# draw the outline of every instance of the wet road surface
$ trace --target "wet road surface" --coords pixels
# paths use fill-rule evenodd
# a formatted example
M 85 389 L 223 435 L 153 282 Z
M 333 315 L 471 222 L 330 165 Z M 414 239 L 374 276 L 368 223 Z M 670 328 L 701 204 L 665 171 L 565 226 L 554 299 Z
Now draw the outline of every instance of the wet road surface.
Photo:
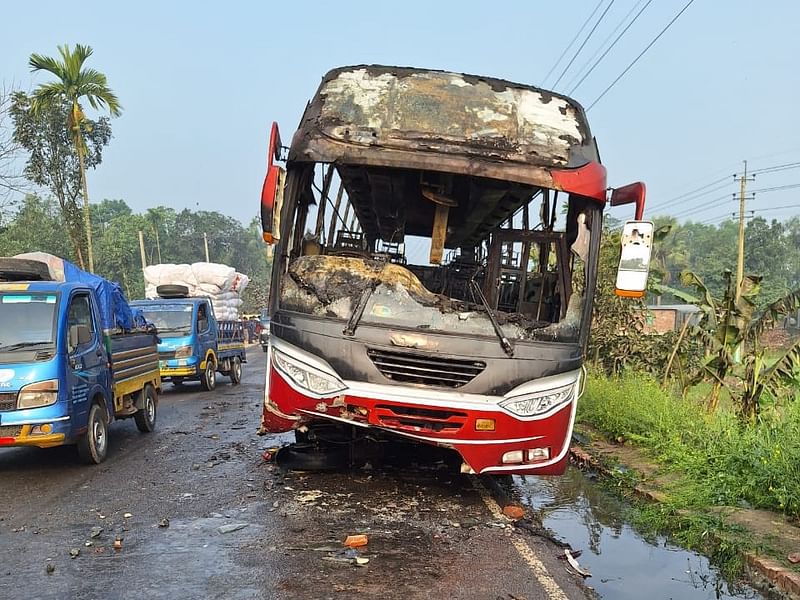
M 160 401 L 156 432 L 141 435 L 130 420 L 111 425 L 109 456 L 103 465 L 92 467 L 77 464 L 74 449 L 0 449 L 0 599 L 29 598 L 359 598 L 572 599 L 588 597 L 581 579 L 556 557 L 562 550 L 546 538 L 514 533 L 487 489 L 475 478 L 454 474 L 441 465 L 423 470 L 404 462 L 380 469 L 330 474 L 284 473 L 260 457 L 264 450 L 289 438 L 256 436 L 263 387 L 264 355 L 257 346 L 250 349 L 242 385 L 234 388 L 220 375 L 216 392 L 202 392 L 197 384 L 176 388 L 167 383 Z M 370 544 L 352 553 L 341 548 L 347 534 L 368 534 Z

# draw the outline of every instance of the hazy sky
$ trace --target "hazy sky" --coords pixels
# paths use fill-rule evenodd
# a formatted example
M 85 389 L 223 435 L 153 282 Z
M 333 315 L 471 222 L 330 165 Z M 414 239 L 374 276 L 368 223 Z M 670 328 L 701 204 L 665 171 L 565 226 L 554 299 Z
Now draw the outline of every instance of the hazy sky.
M 598 0 L 503 2 L 297 2 L 193 2 L 66 2 L 5 3 L 0 38 L 0 82 L 29 90 L 49 77 L 29 74 L 27 63 L 31 52 L 55 55 L 57 43 L 90 44 L 95 52 L 88 65 L 106 73 L 125 110 L 113 123 L 114 136 L 100 168 L 89 175 L 91 199 L 122 198 L 137 211 L 155 205 L 220 211 L 247 222 L 257 213 L 269 124 L 276 119 L 287 144 L 322 75 L 330 68 L 349 64 L 372 63 L 426 67 L 494 76 L 538 86 L 595 7 Z M 696 0 L 666 34 L 588 114 L 612 187 L 640 179 L 647 183 L 650 207 L 695 220 L 719 221 L 738 207 L 725 196 L 739 189 L 736 183 L 721 179 L 741 169 L 741 161 L 749 158 L 751 169 L 800 162 L 800 129 L 797 110 L 800 88 L 798 71 L 800 3 L 791 1 Z M 572 96 L 588 107 L 684 5 L 687 0 L 655 0 Z M 616 0 L 571 68 L 554 89 L 570 93 L 577 73 L 629 12 L 645 0 Z M 800 204 L 799 188 L 760 193 L 749 206 L 769 218 L 800 214 L 800 206 L 770 211 L 764 209 Z M 800 168 L 759 175 L 751 190 L 800 183 Z M 544 85 L 550 88 L 577 48 L 577 43 Z M 700 197 L 673 198 L 718 180 Z M 631 210 L 620 206 L 613 214 L 622 218 Z

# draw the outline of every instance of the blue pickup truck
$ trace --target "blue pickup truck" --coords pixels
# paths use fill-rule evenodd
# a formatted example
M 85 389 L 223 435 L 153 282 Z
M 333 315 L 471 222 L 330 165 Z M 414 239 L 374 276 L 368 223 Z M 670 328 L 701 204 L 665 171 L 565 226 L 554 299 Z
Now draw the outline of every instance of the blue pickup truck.
M 143 328 L 137 330 L 132 314 L 117 285 L 85 272 L 64 260 L 58 271 L 59 280 L 51 276 L 45 264 L 27 260 L 2 258 L 0 262 L 0 446 L 34 446 L 44 448 L 76 443 L 79 456 L 88 463 L 101 463 L 106 457 L 108 446 L 108 424 L 114 420 L 133 417 L 141 432 L 153 432 L 161 382 L 158 366 L 156 334 Z
M 215 317 L 212 304 L 207 298 L 189 297 L 183 292 L 171 289 L 179 286 L 168 286 L 171 293 L 161 292 L 165 296 L 154 300 L 135 301 L 130 304 L 142 312 L 145 318 L 156 326 L 161 341 L 158 347 L 161 377 L 180 387 L 185 381 L 199 381 L 207 392 L 216 388 L 216 372 L 229 376 L 233 385 L 239 384 L 242 376 L 242 364 L 246 362 L 243 325 L 238 321 L 218 321 Z

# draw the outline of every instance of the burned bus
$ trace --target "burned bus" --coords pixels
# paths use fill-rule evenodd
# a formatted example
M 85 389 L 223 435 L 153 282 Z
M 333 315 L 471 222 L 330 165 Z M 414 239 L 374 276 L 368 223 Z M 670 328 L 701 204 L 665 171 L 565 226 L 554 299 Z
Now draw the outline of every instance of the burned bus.
M 264 238 L 274 249 L 270 304 L 271 327 L 261 432 L 297 431 L 296 457 L 307 453 L 310 464 L 348 440 L 401 438 L 457 451 L 463 473 L 561 474 L 565 469 L 577 402 L 584 386 L 583 357 L 589 333 L 605 203 L 636 203 L 636 219 L 641 219 L 645 187 L 639 182 L 609 193 L 597 146 L 580 105 L 564 95 L 498 79 L 430 70 L 377 66 L 353 66 L 329 71 L 306 109 L 288 150 L 282 147 L 277 127 L 273 124 L 261 207 Z M 620 276 L 622 295 L 642 295 L 641 278 L 634 268 L 633 279 Z M 633 237 L 638 249 L 649 237 L 646 223 L 641 222 Z

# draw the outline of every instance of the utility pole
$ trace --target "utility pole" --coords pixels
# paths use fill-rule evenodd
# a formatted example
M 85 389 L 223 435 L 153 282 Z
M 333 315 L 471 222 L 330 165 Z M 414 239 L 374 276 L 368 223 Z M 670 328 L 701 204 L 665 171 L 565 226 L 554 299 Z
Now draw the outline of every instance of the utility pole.
M 745 212 L 746 190 L 747 182 L 754 180 L 754 177 L 747 178 L 747 160 L 743 161 L 744 169 L 742 176 L 734 179 L 740 183 L 739 212 L 738 249 L 736 279 L 735 297 L 737 301 L 740 299 L 740 292 L 744 274 L 744 255 L 745 221 Z
M 205 256 L 206 262 L 210 262 L 208 244 L 207 233 L 204 232 L 203 237 L 204 235 L 204 240 Z
M 144 270 L 146 266 L 146 257 L 144 245 L 143 233 L 140 229 L 138 232 L 139 242 L 140 253 L 142 269 Z

